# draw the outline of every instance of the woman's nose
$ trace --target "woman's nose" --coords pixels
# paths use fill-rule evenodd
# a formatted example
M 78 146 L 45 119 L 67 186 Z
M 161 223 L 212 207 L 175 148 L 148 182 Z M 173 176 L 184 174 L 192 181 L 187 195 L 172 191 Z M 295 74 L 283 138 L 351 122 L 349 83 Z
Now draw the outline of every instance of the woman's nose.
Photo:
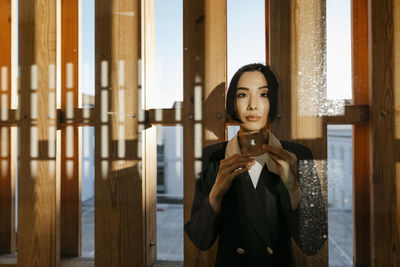
M 250 97 L 247 109 L 249 110 L 253 110 L 257 108 L 257 104 L 254 98 Z

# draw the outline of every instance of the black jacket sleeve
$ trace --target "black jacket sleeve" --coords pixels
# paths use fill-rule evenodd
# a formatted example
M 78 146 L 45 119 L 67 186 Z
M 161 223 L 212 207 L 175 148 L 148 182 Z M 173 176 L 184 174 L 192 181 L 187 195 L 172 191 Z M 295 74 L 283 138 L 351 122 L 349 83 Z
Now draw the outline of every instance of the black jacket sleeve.
M 289 194 L 286 187 L 280 191 L 282 208 L 283 208 L 290 232 L 296 243 L 303 251 L 307 255 L 313 255 L 317 253 L 327 239 L 327 218 L 321 186 L 311 151 L 306 147 L 301 145 L 297 145 L 298 147 L 293 151 L 296 155 L 298 159 L 298 179 L 302 193 L 302 196 L 296 209 L 292 211 Z
M 195 246 L 201 250 L 206 250 L 210 248 L 216 240 L 219 230 L 220 215 L 216 215 L 213 211 L 209 202 L 209 194 L 215 181 L 219 167 L 219 162 L 222 158 L 221 154 L 218 158 L 218 155 L 225 151 L 226 142 L 225 144 L 209 147 L 203 149 L 202 171 L 197 180 L 196 179 L 195 195 L 191 212 L 191 218 L 185 225 L 184 229 L 190 239 L 195 245 Z

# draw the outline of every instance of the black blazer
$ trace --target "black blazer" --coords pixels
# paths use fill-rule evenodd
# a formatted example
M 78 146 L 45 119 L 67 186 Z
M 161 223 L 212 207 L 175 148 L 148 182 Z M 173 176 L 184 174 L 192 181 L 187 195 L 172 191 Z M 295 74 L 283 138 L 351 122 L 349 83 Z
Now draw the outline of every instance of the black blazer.
M 224 159 L 227 141 L 203 148 L 202 171 L 200 177 L 196 182 L 196 188 L 190 220 L 185 224 L 185 231 L 194 244 L 201 250 L 206 250 L 210 248 L 218 236 L 219 240 L 215 266 L 296 266 L 291 244 L 292 236 L 299 247 L 309 256 L 317 253 L 327 238 L 327 219 L 322 192 L 317 172 L 315 168 L 311 151 L 305 146 L 289 142 L 281 142 L 284 149 L 296 154 L 298 161 L 298 178 L 302 193 L 302 197 L 296 210 L 292 210 L 288 191 L 279 176 L 269 171 L 265 164 L 255 190 L 247 171 L 236 177 L 230 189 L 223 198 L 221 212 L 217 215 L 213 212 L 208 199 L 208 195 L 214 184 L 218 172 L 220 160 Z

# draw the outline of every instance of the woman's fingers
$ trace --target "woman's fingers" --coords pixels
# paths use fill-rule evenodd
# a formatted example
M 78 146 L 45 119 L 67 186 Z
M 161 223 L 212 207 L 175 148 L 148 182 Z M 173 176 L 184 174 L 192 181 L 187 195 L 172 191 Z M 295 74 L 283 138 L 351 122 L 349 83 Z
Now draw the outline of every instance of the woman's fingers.
M 241 161 L 239 162 L 246 161 L 250 161 L 253 159 L 249 158 L 249 154 L 235 154 L 221 161 L 221 165 L 220 163 L 221 168 L 225 168 L 230 166 L 235 163 Z
M 297 158 L 295 154 L 288 151 L 282 148 L 268 145 L 264 144 L 266 145 L 263 145 L 263 149 L 271 155 L 271 154 L 275 156 L 276 157 L 280 158 L 289 163 L 292 164 L 297 160 Z
M 251 165 L 247 165 L 247 166 L 240 168 L 239 168 L 235 170 L 231 173 L 230 174 L 228 177 L 229 181 L 232 182 L 236 177 L 242 173 L 243 173 L 247 171 L 251 168 Z
M 232 173 L 236 173 L 239 169 L 247 168 L 245 167 L 254 165 L 254 160 L 252 159 L 248 160 L 241 160 L 236 162 L 230 166 L 225 169 L 228 174 Z

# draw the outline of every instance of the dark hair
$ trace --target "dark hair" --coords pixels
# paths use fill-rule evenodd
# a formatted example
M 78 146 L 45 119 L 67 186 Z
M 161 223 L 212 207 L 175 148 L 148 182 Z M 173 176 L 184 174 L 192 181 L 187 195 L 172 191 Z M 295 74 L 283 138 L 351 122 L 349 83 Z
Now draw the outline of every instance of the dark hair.
M 278 80 L 276 76 L 271 69 L 270 66 L 259 63 L 252 63 L 242 67 L 236 72 L 232 78 L 228 89 L 226 101 L 226 107 L 227 113 L 231 119 L 236 121 L 241 122 L 237 115 L 236 100 L 236 96 L 237 84 L 239 79 L 243 73 L 251 71 L 260 71 L 264 76 L 267 82 L 268 86 L 268 97 L 270 104 L 270 109 L 268 117 L 268 121 L 271 122 L 275 119 L 277 111 L 277 101 L 279 89 L 279 85 Z

